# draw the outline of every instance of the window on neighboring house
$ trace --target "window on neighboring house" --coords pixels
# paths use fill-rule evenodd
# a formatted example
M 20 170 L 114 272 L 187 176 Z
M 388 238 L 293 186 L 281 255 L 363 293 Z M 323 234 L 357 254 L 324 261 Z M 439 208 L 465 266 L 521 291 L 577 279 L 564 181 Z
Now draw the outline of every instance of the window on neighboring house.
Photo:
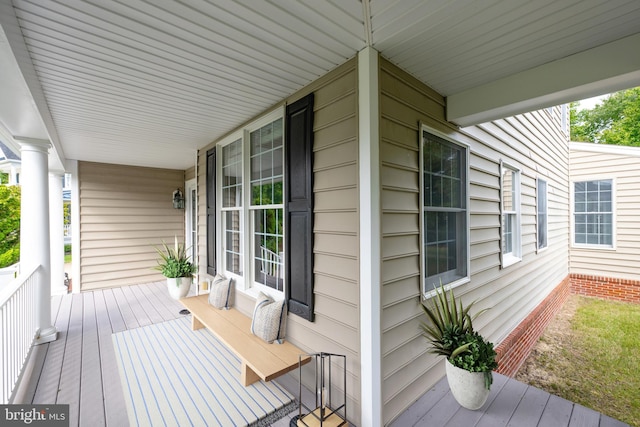
M 423 266 L 423 289 L 426 296 L 441 284 L 455 286 L 469 279 L 468 200 L 467 188 L 468 184 L 468 148 L 423 130 L 421 149 L 422 189 L 422 203 L 423 207 L 422 220 Z
M 63 189 L 70 189 L 71 187 L 71 174 L 67 173 L 65 173 L 62 178 L 62 183 Z
M 519 171 L 503 163 L 501 167 L 501 183 L 502 205 L 502 266 L 506 267 L 521 260 L 521 239 L 520 216 L 520 192 Z
M 538 179 L 537 182 L 537 192 L 536 196 L 537 212 L 537 249 L 540 250 L 546 248 L 548 244 L 548 207 L 547 184 L 546 180 Z
M 607 247 L 613 247 L 613 180 L 594 180 L 592 181 L 583 181 L 574 183 L 574 244 L 581 245 L 589 245 Z

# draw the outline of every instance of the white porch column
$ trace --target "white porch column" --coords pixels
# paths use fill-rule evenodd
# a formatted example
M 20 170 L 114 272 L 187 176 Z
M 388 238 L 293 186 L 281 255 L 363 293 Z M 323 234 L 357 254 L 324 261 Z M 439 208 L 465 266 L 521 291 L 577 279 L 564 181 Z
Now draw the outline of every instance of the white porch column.
M 21 200 L 21 245 L 20 256 L 21 270 L 25 272 L 40 265 L 39 284 L 36 300 L 36 320 L 39 336 L 35 339 L 38 344 L 52 341 L 57 338 L 57 331 L 51 324 L 51 271 L 50 248 L 48 163 L 48 150 L 51 143 L 41 140 L 20 140 L 22 165 L 21 182 L 22 191 Z
M 382 329 L 381 322 L 382 314 L 381 295 L 382 291 L 381 274 L 381 220 L 379 130 L 379 76 L 378 53 L 375 49 L 368 47 L 358 53 L 358 72 L 359 154 L 360 266 L 361 388 L 361 425 L 369 427 L 378 427 L 383 425 L 382 390 L 382 362 L 381 339 Z
M 51 273 L 51 295 L 66 294 L 67 290 L 64 284 L 64 226 L 63 203 L 63 187 L 62 182 L 64 175 L 63 173 L 49 173 L 49 219 L 50 235 Z

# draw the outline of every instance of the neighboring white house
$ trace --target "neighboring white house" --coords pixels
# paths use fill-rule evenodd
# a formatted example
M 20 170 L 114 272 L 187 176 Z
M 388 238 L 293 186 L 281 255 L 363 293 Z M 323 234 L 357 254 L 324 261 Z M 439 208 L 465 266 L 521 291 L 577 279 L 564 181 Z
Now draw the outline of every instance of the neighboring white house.
M 0 139 L 0 172 L 8 174 L 8 180 L 7 185 L 19 185 L 20 161 L 20 157 L 5 144 Z
M 575 292 L 630 301 L 640 301 L 640 220 L 640 147 L 634 147 L 572 142 L 570 146 L 570 166 L 571 234 L 570 269 L 572 276 L 572 285 Z

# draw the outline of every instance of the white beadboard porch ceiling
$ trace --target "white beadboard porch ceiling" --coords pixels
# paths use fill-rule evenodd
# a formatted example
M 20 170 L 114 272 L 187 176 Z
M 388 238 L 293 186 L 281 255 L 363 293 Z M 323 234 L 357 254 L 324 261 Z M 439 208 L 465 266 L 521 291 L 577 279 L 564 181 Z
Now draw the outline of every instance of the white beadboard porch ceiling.
M 112 163 L 183 169 L 193 165 L 196 151 L 352 57 L 368 45 L 378 50 L 382 55 L 447 97 L 640 32 L 640 2 L 636 0 L 294 0 L 112 0 L 0 0 L 12 10 L 24 41 L 25 55 L 31 62 L 34 75 L 23 75 L 29 87 L 40 86 L 43 100 L 35 96 L 35 103 L 60 158 Z M 7 129 L 13 130 L 9 119 L 0 116 Z

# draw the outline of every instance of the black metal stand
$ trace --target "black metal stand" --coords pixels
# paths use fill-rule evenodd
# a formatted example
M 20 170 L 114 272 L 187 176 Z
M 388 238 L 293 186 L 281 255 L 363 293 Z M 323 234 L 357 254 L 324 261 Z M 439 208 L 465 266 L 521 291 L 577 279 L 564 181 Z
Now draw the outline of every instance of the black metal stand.
M 348 425 L 346 411 L 347 413 L 346 374 L 346 356 L 322 352 L 313 354 L 301 355 L 299 360 L 299 413 L 290 421 L 290 426 L 311 427 L 319 426 L 332 427 L 344 426 Z M 315 407 L 311 408 L 305 405 L 302 400 L 302 366 L 301 362 L 302 358 L 310 355 L 314 363 L 315 389 Z M 333 389 L 338 387 L 333 382 L 333 377 L 332 368 L 336 363 L 335 358 L 342 359 L 342 400 L 339 396 L 333 396 Z M 307 413 L 303 414 L 303 408 Z

